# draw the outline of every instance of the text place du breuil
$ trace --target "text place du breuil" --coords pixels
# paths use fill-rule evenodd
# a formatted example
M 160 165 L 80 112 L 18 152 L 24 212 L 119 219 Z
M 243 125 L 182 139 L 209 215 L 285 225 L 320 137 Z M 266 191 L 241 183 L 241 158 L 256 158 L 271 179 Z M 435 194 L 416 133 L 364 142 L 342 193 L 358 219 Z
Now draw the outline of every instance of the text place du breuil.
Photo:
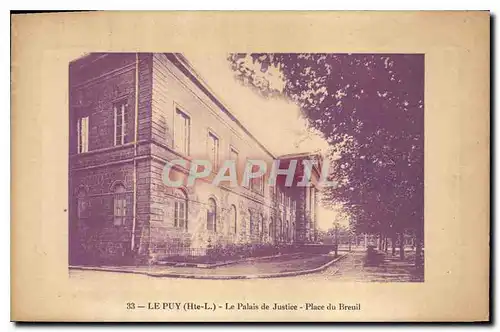
M 351 304 L 340 303 L 334 304 L 333 303 L 323 304 L 308 303 L 302 304 L 280 303 L 273 303 L 270 307 L 270 309 L 275 310 L 287 310 L 291 311 L 300 310 L 346 310 L 357 311 L 361 310 L 361 303 Z M 249 310 L 258 310 L 260 307 L 255 303 L 238 303 L 234 309 L 234 305 L 226 304 L 226 309 Z

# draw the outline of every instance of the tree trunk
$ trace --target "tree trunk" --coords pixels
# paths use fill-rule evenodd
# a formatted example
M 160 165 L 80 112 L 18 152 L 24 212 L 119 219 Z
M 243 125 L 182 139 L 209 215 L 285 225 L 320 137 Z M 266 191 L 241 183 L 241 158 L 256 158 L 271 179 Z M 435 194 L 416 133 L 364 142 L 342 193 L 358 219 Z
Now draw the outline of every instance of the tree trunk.
M 392 236 L 391 240 L 391 244 L 392 256 L 395 256 L 396 252 L 396 233 L 393 233 Z
M 384 250 L 386 254 L 388 250 L 388 238 L 386 235 L 384 238 Z
M 404 232 L 401 232 L 400 235 L 400 259 L 403 260 L 405 259 L 405 255 L 404 250 L 405 246 L 404 241 Z

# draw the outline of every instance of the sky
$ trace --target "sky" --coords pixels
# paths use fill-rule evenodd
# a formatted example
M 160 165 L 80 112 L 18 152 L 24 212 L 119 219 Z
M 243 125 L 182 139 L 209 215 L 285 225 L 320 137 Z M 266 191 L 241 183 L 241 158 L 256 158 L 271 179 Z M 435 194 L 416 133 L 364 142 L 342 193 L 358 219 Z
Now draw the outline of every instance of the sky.
M 325 153 L 328 147 L 327 143 L 320 134 L 308 132 L 307 127 L 307 121 L 302 117 L 300 108 L 293 103 L 282 98 L 267 99 L 261 96 L 250 88 L 243 85 L 234 79 L 234 74 L 230 67 L 226 54 L 184 53 L 187 59 L 201 77 L 209 86 L 217 96 L 256 138 L 267 148 L 276 155 L 293 153 L 319 151 Z M 325 230 L 331 228 L 338 215 L 338 211 L 330 210 L 319 206 L 318 213 L 318 228 Z M 336 219 L 342 224 L 348 221 Z M 280 84 L 276 80 L 273 84 Z

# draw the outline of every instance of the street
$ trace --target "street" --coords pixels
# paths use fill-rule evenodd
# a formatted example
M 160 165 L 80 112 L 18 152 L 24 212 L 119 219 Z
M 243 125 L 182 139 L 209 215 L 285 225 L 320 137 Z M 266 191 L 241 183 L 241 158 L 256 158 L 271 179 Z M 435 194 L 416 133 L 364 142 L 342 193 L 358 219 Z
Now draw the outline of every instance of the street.
M 343 254 L 348 253 L 346 257 L 337 262 L 320 272 L 305 275 L 285 277 L 279 278 L 284 280 L 292 278 L 307 281 L 323 281 L 325 280 L 335 282 L 419 282 L 423 281 L 423 271 L 417 271 L 413 264 L 412 252 L 407 252 L 405 261 L 400 261 L 398 255 L 393 256 L 389 253 L 386 254 L 380 253 L 381 261 L 367 266 L 366 261 L 366 252 L 363 250 L 356 251 L 346 252 L 341 251 L 339 254 Z M 245 273 L 268 272 L 278 269 L 285 271 L 290 268 L 293 264 L 300 264 L 305 268 L 310 261 L 309 257 L 303 257 L 301 263 L 297 262 L 298 258 L 284 262 L 278 261 L 274 263 L 276 266 L 266 266 L 270 263 L 257 262 L 252 264 L 244 269 L 239 268 L 233 273 L 230 267 L 221 268 L 221 271 L 208 270 L 204 270 L 204 273 L 211 274 L 222 274 Z M 108 278 L 118 280 L 126 279 L 134 280 L 138 278 L 151 278 L 147 276 L 129 273 L 115 272 L 83 271 L 82 270 L 70 270 L 70 277 L 85 279 L 90 278 Z M 185 268 L 181 270 L 185 272 L 190 268 Z

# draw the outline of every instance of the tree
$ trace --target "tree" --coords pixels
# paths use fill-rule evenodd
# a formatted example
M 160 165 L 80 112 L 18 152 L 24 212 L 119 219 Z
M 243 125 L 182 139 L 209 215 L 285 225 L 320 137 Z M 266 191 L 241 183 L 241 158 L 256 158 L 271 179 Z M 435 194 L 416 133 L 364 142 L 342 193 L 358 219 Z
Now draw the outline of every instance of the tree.
M 417 252 L 421 248 L 423 232 L 423 182 L 424 112 L 423 106 L 424 94 L 424 68 L 423 55 L 385 54 L 232 54 L 228 58 L 238 79 L 268 98 L 278 98 L 285 96 L 300 106 L 310 128 L 321 132 L 330 146 L 328 158 L 334 161 L 331 167 L 330 178 L 338 182 L 337 188 L 328 188 L 324 194 L 324 205 L 342 203 L 350 214 L 354 229 L 359 232 L 377 233 L 395 239 L 398 234 L 402 237 L 406 229 L 414 229 L 417 239 Z M 281 78 L 285 84 L 276 84 L 276 78 Z M 399 251 L 404 259 L 404 251 L 402 246 Z

